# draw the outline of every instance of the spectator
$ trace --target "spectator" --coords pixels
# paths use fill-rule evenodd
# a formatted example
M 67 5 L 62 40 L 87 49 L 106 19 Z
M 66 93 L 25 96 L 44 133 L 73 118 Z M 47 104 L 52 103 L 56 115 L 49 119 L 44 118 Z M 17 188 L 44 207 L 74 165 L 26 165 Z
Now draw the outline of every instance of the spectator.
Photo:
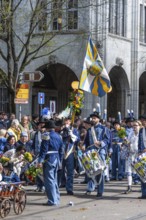
M 24 146 L 27 152 L 32 152 L 32 141 L 28 140 L 28 133 L 24 131 L 22 133 L 21 131 L 20 140 L 19 139 L 16 143 L 16 148 L 18 148 L 20 146 Z
M 7 129 L 7 124 L 4 117 L 5 117 L 5 113 L 3 112 L 1 112 L 0 115 L 0 129 Z
M 32 117 L 31 125 L 33 130 L 36 131 L 37 131 L 37 124 L 39 120 L 39 115 L 37 114 L 33 114 Z
M 16 141 L 17 141 L 21 138 L 20 137 L 21 130 L 19 121 L 16 119 L 15 118 L 12 122 L 10 127 L 7 132 L 8 135 L 12 135 L 15 136 Z
M 21 125 L 21 130 L 27 132 L 28 134 L 28 138 L 30 141 L 30 133 L 33 131 L 32 126 L 29 120 L 29 117 L 25 115 L 24 115 L 21 120 L 20 127 Z
M 9 129 L 13 120 L 16 119 L 15 114 L 13 112 L 11 115 L 10 113 L 9 122 L 7 124 L 7 128 Z
M 6 144 L 7 140 L 5 137 L 7 131 L 5 129 L 1 129 L 0 132 L 0 155 L 2 155 L 4 150 L 4 148 Z
M 17 148 L 16 147 L 15 143 L 16 145 L 16 140 L 14 135 L 10 135 L 7 139 L 7 142 L 4 148 L 4 153 L 9 150 Z

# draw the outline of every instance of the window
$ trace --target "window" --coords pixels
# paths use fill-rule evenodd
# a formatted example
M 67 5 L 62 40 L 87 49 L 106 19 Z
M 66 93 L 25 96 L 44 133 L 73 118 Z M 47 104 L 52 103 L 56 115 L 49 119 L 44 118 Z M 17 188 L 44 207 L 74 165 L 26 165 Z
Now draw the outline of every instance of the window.
M 139 18 L 140 22 L 139 35 L 139 37 L 140 41 L 144 43 L 146 43 L 146 8 L 145 4 L 143 5 L 144 4 L 140 4 L 140 20 Z
M 126 0 L 109 0 L 109 32 L 117 35 L 124 36 L 125 36 L 125 19 L 126 15 L 125 17 L 126 4 Z
M 78 27 L 78 0 L 68 0 L 68 29 L 77 29 Z
M 38 29 L 39 31 L 43 31 L 47 30 L 47 1 L 46 0 L 42 0 L 40 4 L 40 9 L 39 18 Z
M 58 31 L 67 29 L 68 30 L 74 30 L 78 29 L 78 0 L 50 0 L 52 1 L 46 0 L 41 0 L 40 6 L 39 9 L 38 24 L 36 30 L 37 31 L 47 31 L 45 30 L 52 31 Z
M 52 7 L 52 18 L 53 22 L 52 29 L 55 30 L 61 30 L 62 26 L 62 0 L 53 0 Z
M 139 34 L 139 38 L 142 43 L 143 40 L 143 6 L 144 5 L 140 4 L 140 25 Z

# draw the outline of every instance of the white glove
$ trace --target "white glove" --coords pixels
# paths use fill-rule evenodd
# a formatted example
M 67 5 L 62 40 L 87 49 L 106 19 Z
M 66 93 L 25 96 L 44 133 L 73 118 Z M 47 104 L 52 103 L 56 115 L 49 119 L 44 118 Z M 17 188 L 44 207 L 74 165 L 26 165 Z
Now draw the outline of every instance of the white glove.
M 71 139 L 74 143 L 77 139 L 77 136 L 73 134 L 72 130 L 69 130 L 69 134 L 71 137 Z

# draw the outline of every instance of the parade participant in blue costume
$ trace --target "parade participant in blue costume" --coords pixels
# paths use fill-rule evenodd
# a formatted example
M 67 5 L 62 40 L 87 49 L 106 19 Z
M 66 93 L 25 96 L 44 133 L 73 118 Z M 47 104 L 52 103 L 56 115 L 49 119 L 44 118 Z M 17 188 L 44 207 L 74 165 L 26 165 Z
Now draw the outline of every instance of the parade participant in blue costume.
M 135 121 L 134 114 L 133 110 L 129 111 L 131 110 L 127 110 L 128 114 L 128 116 L 125 121 L 126 125 L 125 127 L 127 136 L 128 138 L 128 136 L 133 130 L 133 122 Z
M 90 145 L 91 147 L 91 149 L 99 149 L 99 154 L 101 158 L 104 162 L 105 164 L 105 160 L 107 152 L 108 147 L 110 143 L 110 134 L 109 129 L 108 129 L 104 126 L 100 124 L 100 116 L 98 112 L 94 112 L 90 115 L 93 125 L 92 127 L 88 129 L 86 137 L 84 143 L 87 149 Z M 102 178 L 97 188 L 97 197 L 101 199 L 104 191 L 104 174 L 103 172 L 102 177 L 99 174 L 96 178 L 98 183 L 101 177 Z M 94 184 L 93 180 L 89 179 L 88 184 L 87 194 L 90 194 L 95 188 L 95 182 Z
M 59 134 L 55 132 L 55 124 L 53 120 L 49 120 L 49 121 L 45 123 L 46 132 L 42 135 L 42 140 L 39 157 L 38 162 L 38 167 L 42 167 L 43 166 L 43 171 L 44 183 L 46 192 L 48 199 L 47 203 L 43 204 L 44 205 L 52 206 L 55 205 L 59 205 L 60 201 L 60 196 L 58 184 L 57 179 L 57 172 L 60 167 L 61 164 L 63 159 L 63 143 L 61 138 Z
M 138 150 L 139 154 L 141 154 L 145 152 L 146 152 L 146 114 L 145 114 L 141 116 L 141 121 L 143 126 L 144 127 L 140 129 L 139 133 L 138 146 Z M 142 196 L 138 198 L 145 199 L 146 199 L 146 183 L 143 183 L 141 180 L 141 184 Z
M 112 176 L 111 180 L 116 180 L 118 178 L 120 180 L 122 180 L 123 176 L 122 177 L 121 162 L 120 153 L 121 149 L 120 148 L 123 141 L 118 135 L 118 131 L 120 130 L 121 126 L 119 120 L 115 120 L 113 123 L 114 129 L 113 128 L 111 133 L 112 139 Z
M 65 119 L 65 124 L 61 132 L 61 135 L 63 140 L 65 151 L 64 159 L 63 160 L 62 175 L 61 186 L 63 186 L 65 185 L 67 193 L 67 194 L 72 195 L 73 195 L 73 185 L 74 167 L 74 148 L 77 143 L 80 139 L 79 137 L 79 133 L 77 129 L 71 127 L 71 118 L 69 117 Z M 65 168 L 66 170 L 66 179 L 65 176 Z

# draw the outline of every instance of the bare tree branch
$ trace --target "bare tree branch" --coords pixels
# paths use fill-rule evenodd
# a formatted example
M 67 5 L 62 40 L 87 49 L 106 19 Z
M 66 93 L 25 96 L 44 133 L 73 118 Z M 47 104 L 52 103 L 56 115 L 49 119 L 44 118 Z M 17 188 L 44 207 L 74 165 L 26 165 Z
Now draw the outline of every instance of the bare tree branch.
M 60 49 L 65 46 L 66 46 L 75 41 L 74 39 L 73 41 L 71 41 L 67 43 L 60 46 L 53 50 L 51 50 L 51 52 L 43 54 L 44 55 L 36 56 L 36 54 L 27 61 L 26 65 L 28 65 L 32 60 L 36 60 L 36 59 L 44 57 L 49 55 Z M 22 69 L 21 71 L 23 71 Z
M 2 58 L 6 61 L 7 61 L 7 59 L 2 50 L 1 49 L 0 47 L 0 54 Z
M 20 0 L 16 5 L 13 10 L 13 14 L 14 13 L 22 2 L 24 0 Z
M 32 35 L 33 32 L 36 26 L 36 22 L 34 25 L 34 22 L 36 14 L 37 9 L 40 3 L 40 0 L 38 0 L 35 6 L 35 8 L 30 19 L 30 24 L 28 33 L 27 37 L 28 36 L 26 41 L 22 47 L 20 52 L 17 58 L 18 61 L 25 50 L 25 55 L 26 57 L 29 51 L 29 46 Z
M 3 72 L 5 71 L 0 68 L 0 76 L 3 81 L 3 83 L 4 83 L 7 88 L 8 86 L 8 82 L 9 80 L 6 72 Z

